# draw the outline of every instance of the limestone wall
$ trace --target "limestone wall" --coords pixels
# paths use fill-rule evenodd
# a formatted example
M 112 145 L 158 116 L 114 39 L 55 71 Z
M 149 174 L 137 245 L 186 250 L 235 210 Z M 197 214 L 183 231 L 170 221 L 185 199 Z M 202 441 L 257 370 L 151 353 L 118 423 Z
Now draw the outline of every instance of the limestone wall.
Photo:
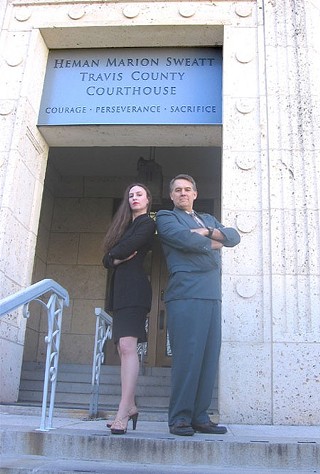
M 46 64 L 47 50 L 38 31 L 32 31 L 30 27 L 18 33 L 9 21 L 12 6 L 8 4 L 0 39 L 1 56 L 0 87 L 0 119 L 1 123 L 0 154 L 0 285 L 1 297 L 12 294 L 30 285 L 33 264 L 45 172 L 46 168 L 48 147 L 36 127 L 37 118 L 41 95 L 41 90 Z M 1 352 L 0 367 L 2 389 L 1 400 L 5 402 L 13 401 L 17 399 L 22 359 L 26 322 L 19 309 L 1 320 L 0 327 Z
M 258 2 L 257 30 L 232 25 L 225 28 L 224 49 L 224 70 L 233 70 L 230 98 L 236 108 L 226 107 L 231 116 L 224 118 L 224 191 L 223 212 L 227 215 L 237 214 L 237 226 L 243 234 L 241 245 L 233 255 L 228 252 L 224 259 L 224 268 L 232 269 L 236 266 L 236 276 L 224 271 L 224 341 L 220 366 L 220 411 L 224 419 L 237 422 L 287 424 L 319 423 L 319 415 L 314 409 L 319 378 L 318 363 L 320 346 L 319 303 L 320 288 L 319 283 L 319 159 L 319 85 L 319 33 L 314 26 L 319 17 L 319 8 L 313 2 Z
M 223 254 L 223 343 L 220 367 L 219 404 L 222 421 L 236 423 L 315 424 L 320 423 L 317 399 L 319 384 L 320 329 L 319 182 L 320 115 L 319 28 L 320 7 L 316 0 L 224 1 L 211 2 L 91 2 L 87 4 L 60 2 L 18 2 L 8 5 L 1 35 L 0 112 L 2 131 L 0 149 L 1 217 L 0 240 L 0 285 L 3 296 L 28 285 L 31 281 L 44 180 L 49 146 L 72 145 L 69 131 L 61 130 L 50 135 L 46 144 L 36 126 L 48 48 L 139 46 L 203 46 L 223 44 L 223 54 L 222 222 L 237 226 L 242 235 L 241 245 Z M 41 220 L 41 236 L 37 253 L 37 271 L 56 271 L 72 288 L 72 306 L 65 323 L 69 325 L 72 344 L 81 337 L 82 323 L 88 310 L 80 310 L 82 284 L 86 280 L 89 298 L 98 301 L 102 299 L 102 287 L 90 281 L 102 276 L 95 251 L 82 251 L 85 241 L 88 249 L 96 248 L 100 226 L 88 235 L 88 223 L 76 220 L 91 199 L 52 196 L 49 186 L 45 193 L 45 206 L 49 207 L 50 224 Z M 24 341 L 25 323 L 18 312 L 1 322 L 3 401 L 14 400 L 17 394 Z M 114 128 L 104 135 L 93 127 L 87 136 L 112 143 L 112 139 L 122 140 L 124 145 L 143 145 L 144 136 L 130 127 L 120 136 Z M 148 132 L 163 146 L 176 139 L 169 127 L 153 127 Z M 195 126 L 184 133 L 187 147 L 198 134 Z M 100 213 L 109 206 L 102 198 L 101 207 L 96 203 Z M 33 331 L 44 331 L 38 320 Z M 72 208 L 75 220 L 66 222 Z M 88 357 L 77 351 L 77 358 Z M 44 350 L 39 345 L 36 357 Z

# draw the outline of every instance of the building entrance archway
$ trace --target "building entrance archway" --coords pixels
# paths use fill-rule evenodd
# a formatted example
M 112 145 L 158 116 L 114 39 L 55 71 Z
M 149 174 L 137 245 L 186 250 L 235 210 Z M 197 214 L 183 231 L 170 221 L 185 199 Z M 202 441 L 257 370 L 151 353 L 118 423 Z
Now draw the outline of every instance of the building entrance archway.
M 124 188 L 137 177 L 137 163 L 140 157 L 148 157 L 150 147 L 125 147 L 85 148 L 67 147 L 50 149 L 36 253 L 33 280 L 38 281 L 44 278 L 52 278 L 57 281 L 69 291 L 71 304 L 64 314 L 64 320 L 60 359 L 61 363 L 91 364 L 92 359 L 95 324 L 94 307 L 105 307 L 105 294 L 107 274 L 102 265 L 102 243 L 104 234 L 113 214 L 115 202 L 121 200 Z M 169 198 L 168 185 L 171 178 L 181 172 L 191 174 L 196 179 L 200 195 L 196 203 L 196 210 L 214 213 L 219 219 L 220 211 L 221 152 L 220 147 L 158 147 L 155 153 L 155 159 L 162 169 L 164 186 L 162 203 L 157 203 L 153 209 L 154 213 L 161 208 L 173 208 Z M 159 244 L 157 243 L 150 259 L 149 272 L 153 290 L 153 303 L 149 318 L 149 341 L 145 362 L 149 367 L 160 366 L 170 366 L 166 329 L 166 319 L 163 295 L 166 283 L 166 268 Z M 45 325 L 39 318 L 38 326 L 27 327 L 24 360 L 35 362 L 43 360 Z M 118 355 L 114 355 L 113 344 L 109 344 L 105 364 L 119 365 Z

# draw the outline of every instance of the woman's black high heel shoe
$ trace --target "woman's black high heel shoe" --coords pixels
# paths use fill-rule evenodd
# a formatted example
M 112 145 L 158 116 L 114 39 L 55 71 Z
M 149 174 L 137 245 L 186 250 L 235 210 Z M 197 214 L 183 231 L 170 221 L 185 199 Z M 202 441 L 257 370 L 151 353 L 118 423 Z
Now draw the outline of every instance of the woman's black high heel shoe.
M 133 428 L 133 430 L 136 430 L 136 427 L 139 413 L 137 412 L 129 416 L 129 420 L 127 421 L 132 420 Z

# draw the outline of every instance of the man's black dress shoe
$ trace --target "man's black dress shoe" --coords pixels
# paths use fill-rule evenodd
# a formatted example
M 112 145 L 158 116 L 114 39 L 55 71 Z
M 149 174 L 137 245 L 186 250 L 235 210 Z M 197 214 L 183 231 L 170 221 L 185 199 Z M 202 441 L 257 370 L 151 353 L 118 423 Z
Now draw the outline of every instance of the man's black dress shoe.
M 227 428 L 224 426 L 220 426 L 210 421 L 203 423 L 192 423 L 192 428 L 197 432 L 209 434 L 224 434 L 227 432 Z
M 175 435 L 182 436 L 190 436 L 194 435 L 194 430 L 190 424 L 185 421 L 178 421 L 173 424 L 174 425 L 169 426 L 169 429 L 170 433 Z

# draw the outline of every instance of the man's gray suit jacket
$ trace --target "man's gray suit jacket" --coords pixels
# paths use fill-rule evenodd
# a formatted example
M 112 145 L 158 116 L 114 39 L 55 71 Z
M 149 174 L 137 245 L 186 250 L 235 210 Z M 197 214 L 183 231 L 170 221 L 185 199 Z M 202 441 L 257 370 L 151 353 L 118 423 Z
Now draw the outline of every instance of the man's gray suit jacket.
M 164 250 L 169 274 L 169 281 L 165 296 L 165 301 L 184 299 L 221 299 L 221 251 L 211 249 L 211 240 L 189 230 L 198 227 L 191 215 L 175 207 L 173 211 L 162 210 L 157 212 L 156 221 L 158 234 Z M 219 229 L 224 236 L 223 245 L 227 247 L 232 247 L 240 243 L 240 236 L 234 228 L 224 227 L 213 215 L 201 213 L 199 215 L 205 226 Z

